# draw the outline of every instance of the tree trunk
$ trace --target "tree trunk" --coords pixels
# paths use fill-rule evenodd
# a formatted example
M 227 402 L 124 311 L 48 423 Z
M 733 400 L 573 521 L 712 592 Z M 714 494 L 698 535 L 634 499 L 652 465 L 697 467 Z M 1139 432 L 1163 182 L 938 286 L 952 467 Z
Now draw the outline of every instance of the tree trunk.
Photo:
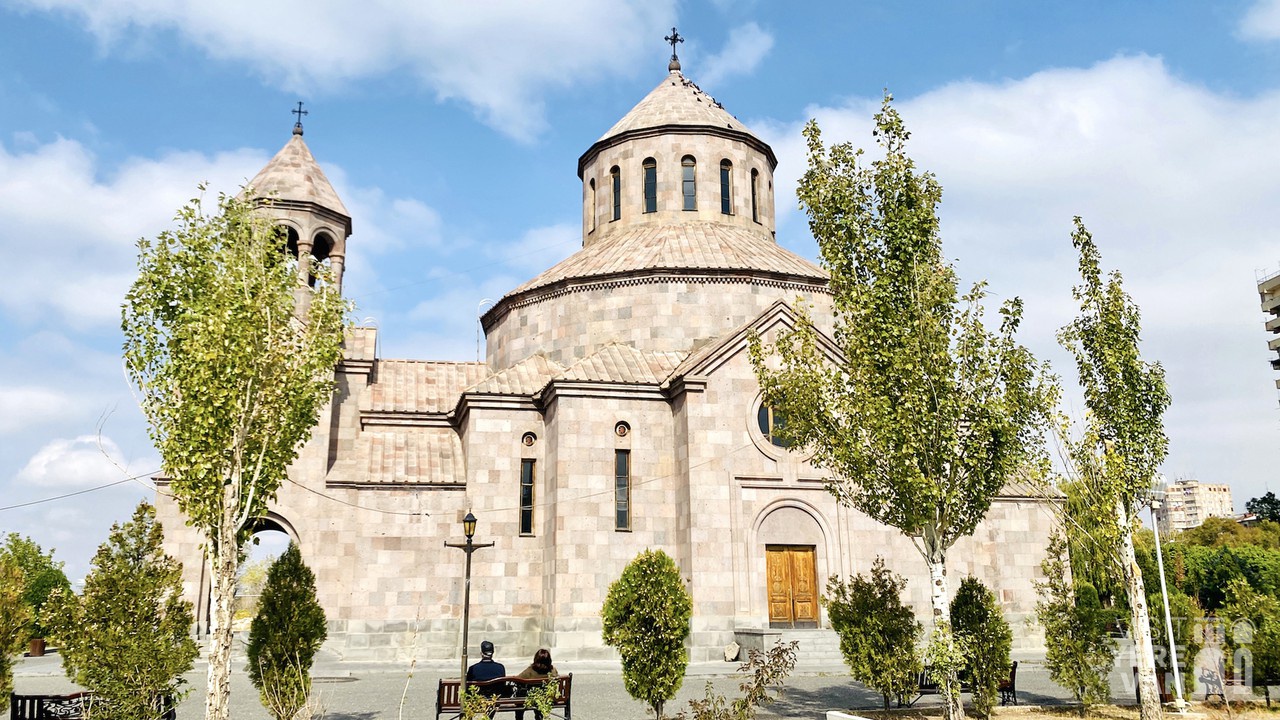
M 205 720 L 229 720 L 229 704 L 232 644 L 233 640 L 232 625 L 239 554 L 237 542 L 235 482 L 226 485 L 219 538 L 209 542 L 212 583 L 212 598 L 213 608 L 208 661 L 206 707 Z
M 951 633 L 947 593 L 948 589 L 945 562 L 945 552 L 939 549 L 929 548 L 929 555 L 926 559 L 929 568 L 931 583 L 931 601 L 933 617 L 934 630 L 944 629 L 949 637 Z M 958 679 L 954 669 L 949 669 L 942 679 L 939 689 L 943 702 L 943 715 L 946 720 L 964 720 L 965 716 L 960 696 Z
M 1121 565 L 1131 611 L 1131 632 L 1138 671 L 1137 683 L 1140 700 L 1140 716 L 1142 720 L 1160 720 L 1162 712 L 1157 682 L 1152 639 L 1143 579 L 1135 558 L 1132 522 L 1122 502 L 1118 502 L 1116 509 L 1121 535 Z

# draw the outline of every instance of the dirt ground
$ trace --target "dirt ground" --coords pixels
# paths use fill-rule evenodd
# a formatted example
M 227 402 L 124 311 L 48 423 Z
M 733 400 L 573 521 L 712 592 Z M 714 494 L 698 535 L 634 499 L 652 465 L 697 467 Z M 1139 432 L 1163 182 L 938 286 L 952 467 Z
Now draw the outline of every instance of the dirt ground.
M 1280 703 L 1273 703 L 1270 709 L 1263 702 L 1249 703 L 1233 702 L 1229 710 L 1222 702 L 1202 703 L 1194 702 L 1188 704 L 1187 714 L 1181 715 L 1171 709 L 1165 709 L 1165 720 L 1247 720 L 1258 718 L 1280 719 Z M 1007 706 L 995 708 L 992 713 L 993 720 L 1076 720 L 1082 717 L 1080 706 Z M 883 711 L 858 710 L 860 716 L 877 720 L 934 720 L 942 716 L 941 707 L 928 707 Z M 1124 706 L 1104 705 L 1091 708 L 1083 717 L 1092 720 L 1139 720 L 1139 711 L 1136 705 Z

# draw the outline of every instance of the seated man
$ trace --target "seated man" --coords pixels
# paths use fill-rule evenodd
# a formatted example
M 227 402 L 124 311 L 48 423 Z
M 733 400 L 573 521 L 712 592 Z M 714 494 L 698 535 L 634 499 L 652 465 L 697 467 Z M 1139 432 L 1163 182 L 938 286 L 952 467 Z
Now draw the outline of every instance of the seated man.
M 506 676 L 506 671 L 504 665 L 493 660 L 494 646 L 492 642 L 485 640 L 481 644 L 482 659 L 469 667 L 466 674 L 467 683 L 481 682 Z M 509 693 L 509 689 L 504 685 L 480 688 L 481 694 L 491 697 L 506 697 Z

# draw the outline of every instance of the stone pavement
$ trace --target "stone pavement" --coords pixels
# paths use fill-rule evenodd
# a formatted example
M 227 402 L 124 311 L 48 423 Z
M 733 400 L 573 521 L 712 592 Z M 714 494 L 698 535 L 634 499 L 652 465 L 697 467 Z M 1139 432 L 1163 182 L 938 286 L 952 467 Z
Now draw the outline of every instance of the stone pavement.
M 314 687 L 328 720 L 433 720 L 437 680 L 446 675 L 454 678 L 459 668 L 452 663 L 432 662 L 410 669 L 408 664 L 346 662 L 321 656 L 313 669 Z M 829 710 L 879 709 L 881 697 L 850 679 L 843 665 L 826 666 L 802 664 L 788 681 L 783 699 L 759 712 L 759 718 L 774 720 L 823 720 Z M 627 695 L 618 668 L 604 663 L 584 663 L 559 668 L 574 675 L 573 716 L 579 720 L 644 720 L 652 716 L 646 706 Z M 15 691 L 21 694 L 66 693 L 77 689 L 63 674 L 59 657 L 53 653 L 43 658 L 20 658 L 15 669 Z M 668 704 L 668 715 L 674 715 L 693 697 L 701 697 L 708 681 L 717 691 L 736 697 L 739 678 L 733 677 L 737 663 L 705 663 L 691 666 L 676 700 Z M 1068 702 L 1068 695 L 1049 680 L 1048 673 L 1038 661 L 1022 661 L 1018 674 L 1019 704 L 1060 704 Z M 239 661 L 234 667 L 231 716 L 237 720 L 269 720 Z M 179 707 L 178 717 L 183 720 L 203 717 L 204 662 L 198 660 L 196 670 L 186 676 L 193 691 Z M 1118 702 L 1133 702 L 1132 681 L 1118 670 L 1112 674 L 1113 698 Z M 508 660 L 508 669 L 513 673 L 524 667 L 524 660 L 497 659 Z M 936 696 L 921 699 L 920 705 L 937 705 Z M 1121 658 L 1116 667 L 1130 667 L 1127 659 Z

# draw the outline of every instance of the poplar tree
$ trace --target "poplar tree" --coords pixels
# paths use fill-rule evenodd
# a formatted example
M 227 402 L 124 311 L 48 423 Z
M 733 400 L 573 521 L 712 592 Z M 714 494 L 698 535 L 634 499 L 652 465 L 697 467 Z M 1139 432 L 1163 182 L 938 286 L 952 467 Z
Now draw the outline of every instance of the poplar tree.
M 809 165 L 797 191 L 829 277 L 840 362 L 827 362 L 811 319 L 803 310 L 794 330 L 782 332 L 767 350 L 756 337 L 750 353 L 767 404 L 786 416 L 785 437 L 831 474 L 826 487 L 839 501 L 908 536 L 929 569 L 933 630 L 927 661 L 938 670 L 947 720 L 964 717 L 955 670 L 963 661 L 952 637 L 948 615 L 947 553 L 957 540 L 972 533 L 1003 486 L 1044 464 L 1043 436 L 1056 391 L 1045 370 L 1015 338 L 1022 316 L 1022 302 L 1014 297 L 1000 307 L 998 329 L 990 332 L 984 324 L 984 283 L 959 296 L 954 268 L 943 258 L 937 211 L 942 189 L 932 174 L 918 170 L 904 148 L 910 135 L 888 95 L 875 119 L 875 136 L 885 155 L 864 166 L 862 151 L 845 142 L 826 149 L 815 121 L 805 127 Z
M 1087 412 L 1079 438 L 1063 435 L 1069 469 L 1087 499 L 1086 507 L 1094 509 L 1088 523 L 1092 535 L 1117 567 L 1127 595 L 1137 662 L 1141 720 L 1156 720 L 1161 714 L 1146 592 L 1134 548 L 1134 534 L 1141 526 L 1140 511 L 1150 500 L 1156 472 L 1168 452 L 1162 417 L 1170 401 L 1161 364 L 1143 361 L 1140 350 L 1140 310 L 1124 290 L 1120 273 L 1114 270 L 1103 280 L 1100 252 L 1080 217 L 1074 219 L 1073 243 L 1079 254 L 1078 265 L 1082 283 L 1072 289 L 1079 306 L 1079 315 L 1059 332 L 1059 342 L 1074 355 Z
M 8 707 L 13 689 L 13 657 L 21 652 L 27 641 L 27 629 L 31 620 L 31 612 L 23 597 L 24 579 L 22 569 L 14 559 L 0 554 L 0 713 Z
M 661 550 L 645 550 L 629 563 L 618 580 L 611 584 L 602 611 L 603 639 L 606 644 L 615 647 L 621 657 L 624 685 L 631 696 L 648 704 L 658 720 L 662 720 L 665 703 L 674 697 L 681 685 L 688 665 L 688 652 L 684 644 L 689 635 L 693 601 L 673 559 Z
M 333 370 L 340 358 L 346 306 L 323 267 L 299 268 L 281 232 L 255 212 L 251 202 L 221 195 L 214 214 L 206 214 L 199 198 L 177 212 L 177 227 L 138 242 L 138 277 L 127 295 L 122 314 L 125 365 L 136 388 L 171 491 L 187 522 L 201 534 L 211 576 L 212 613 L 206 705 L 207 720 L 228 720 L 233 616 L 237 568 L 254 519 L 263 515 L 333 392 Z M 308 273 L 317 277 L 315 290 L 306 289 Z

